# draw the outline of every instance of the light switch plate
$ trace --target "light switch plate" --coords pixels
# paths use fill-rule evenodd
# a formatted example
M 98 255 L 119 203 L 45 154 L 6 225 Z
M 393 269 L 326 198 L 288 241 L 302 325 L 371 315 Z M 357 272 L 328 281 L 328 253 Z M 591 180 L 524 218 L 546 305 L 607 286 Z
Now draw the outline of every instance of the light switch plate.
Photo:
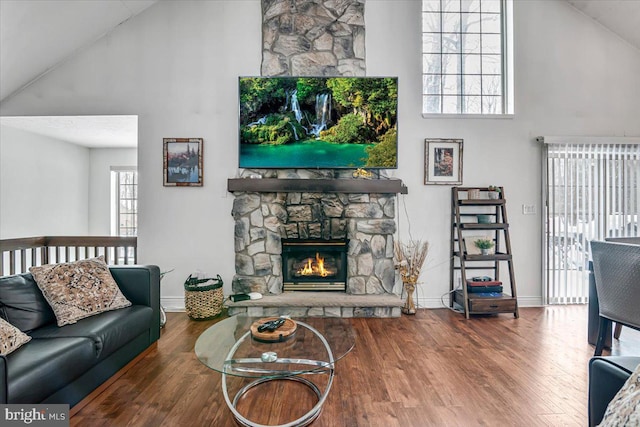
M 522 207 L 522 211 L 523 215 L 532 215 L 536 214 L 536 207 L 535 205 L 531 205 L 523 204 Z

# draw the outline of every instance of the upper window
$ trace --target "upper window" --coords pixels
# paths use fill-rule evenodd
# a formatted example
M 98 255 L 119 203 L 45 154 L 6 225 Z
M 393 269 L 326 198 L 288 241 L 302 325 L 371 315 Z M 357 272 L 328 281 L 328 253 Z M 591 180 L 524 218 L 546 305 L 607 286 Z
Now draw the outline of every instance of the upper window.
M 511 0 L 422 0 L 423 69 L 423 114 L 447 114 L 500 115 L 513 113 L 513 94 L 512 61 Z
M 138 184 L 137 170 L 129 168 L 124 168 L 112 167 L 111 170 L 113 202 L 112 209 L 112 235 L 123 236 L 137 236 L 137 206 Z

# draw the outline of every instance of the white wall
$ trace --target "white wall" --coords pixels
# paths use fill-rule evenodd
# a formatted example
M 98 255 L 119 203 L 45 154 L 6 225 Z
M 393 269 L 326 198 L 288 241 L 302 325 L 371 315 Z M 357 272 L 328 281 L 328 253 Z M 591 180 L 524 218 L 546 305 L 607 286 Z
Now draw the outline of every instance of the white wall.
M 237 175 L 237 76 L 260 74 L 261 30 L 260 0 L 246 1 L 160 2 L 118 27 L 115 31 L 0 106 L 1 115 L 139 114 L 139 261 L 157 264 L 163 269 L 177 269 L 163 280 L 163 304 L 175 308 L 183 304 L 183 280 L 195 268 L 223 276 L 227 294 L 234 271 L 232 198 L 226 191 L 226 179 Z M 519 297 L 523 305 L 541 303 L 541 147 L 534 142 L 535 135 L 640 135 L 640 53 L 563 2 L 517 1 L 515 5 L 516 93 L 516 117 L 512 119 L 422 119 L 421 114 L 421 62 L 420 1 L 381 0 L 366 2 L 367 71 L 369 75 L 399 75 L 399 169 L 392 173 L 406 182 L 410 192 L 400 200 L 406 206 L 413 236 L 429 239 L 432 247 L 419 296 L 421 303 L 439 307 L 439 296 L 448 290 L 449 214 L 450 188 L 422 185 L 424 137 L 464 138 L 464 185 L 498 184 L 506 187 Z M 200 188 L 166 188 L 162 186 L 162 137 L 204 137 L 204 186 Z M 522 216 L 521 204 L 536 204 L 538 215 Z M 401 206 L 401 236 L 406 236 L 407 223 Z
M 89 150 L 74 144 L 5 126 L 0 126 L 0 239 L 50 235 L 86 235 L 88 228 L 88 192 Z
M 400 83 L 399 142 L 399 168 L 395 174 L 409 184 L 409 194 L 400 202 L 406 204 L 413 238 L 427 238 L 432 244 L 418 301 L 429 306 L 440 306 L 439 296 L 448 291 L 449 265 L 450 187 L 423 186 L 423 138 L 464 138 L 464 185 L 505 185 L 518 294 L 521 305 L 538 305 L 542 300 L 541 247 L 542 220 L 541 179 L 542 147 L 533 140 L 538 135 L 640 135 L 640 52 L 562 1 L 514 1 L 515 49 L 515 119 L 421 119 L 421 72 L 420 1 L 402 1 L 374 1 L 366 3 L 367 49 L 367 74 L 372 75 L 398 74 Z M 522 204 L 536 205 L 537 215 L 522 215 Z M 406 234 L 408 225 L 401 205 L 401 236 Z M 383 27 L 388 31 L 374 31 Z
M 108 236 L 111 232 L 111 199 L 110 195 L 111 187 L 110 175 L 112 166 L 121 167 L 137 167 L 137 148 L 90 148 L 89 195 L 89 204 L 88 208 L 89 218 L 89 235 L 100 236 Z

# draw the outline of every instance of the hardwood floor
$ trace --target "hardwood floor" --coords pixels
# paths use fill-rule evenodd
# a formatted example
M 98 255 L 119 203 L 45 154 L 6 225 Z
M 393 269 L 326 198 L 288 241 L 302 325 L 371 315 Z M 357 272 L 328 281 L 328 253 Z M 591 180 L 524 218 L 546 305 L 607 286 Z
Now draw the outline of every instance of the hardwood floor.
M 355 350 L 337 364 L 336 377 L 321 416 L 311 425 L 315 427 L 334 426 L 582 426 L 587 425 L 587 363 L 595 349 L 586 342 L 587 306 L 563 306 L 543 308 L 521 308 L 519 320 L 507 315 L 469 319 L 445 309 L 419 310 L 417 316 L 406 316 L 396 319 L 352 319 L 357 338 Z M 157 347 L 71 418 L 71 426 L 237 426 L 222 397 L 220 375 L 201 364 L 194 355 L 193 348 L 198 335 L 216 321 L 198 322 L 189 320 L 184 313 L 169 313 L 167 323 Z M 614 340 L 613 354 L 640 355 L 640 332 L 624 328 L 619 342 Z M 281 396 L 285 402 L 297 402 L 306 397 L 300 395 L 298 387 Z M 272 410 L 272 393 L 266 393 L 263 402 L 254 405 L 270 414 Z M 285 414 L 287 407 L 273 408 Z

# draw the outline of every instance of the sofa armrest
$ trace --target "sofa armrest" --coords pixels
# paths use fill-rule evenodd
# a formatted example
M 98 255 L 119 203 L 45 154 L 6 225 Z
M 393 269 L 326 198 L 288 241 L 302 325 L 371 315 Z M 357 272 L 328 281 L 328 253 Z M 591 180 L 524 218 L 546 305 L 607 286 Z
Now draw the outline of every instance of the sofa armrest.
M 640 362 L 640 357 L 609 356 L 611 357 L 595 357 L 590 360 L 589 365 L 589 394 L 588 398 L 589 414 L 589 425 L 593 427 L 600 424 L 604 416 L 607 406 L 621 388 Z
M 7 369 L 6 360 L 5 356 L 0 355 L 0 404 L 7 404 L 8 392 L 7 373 Z
M 153 310 L 154 322 L 151 333 L 151 342 L 155 342 L 159 338 L 160 332 L 160 271 L 158 266 L 152 265 L 137 265 L 135 266 L 109 266 L 110 270 L 116 282 L 124 295 L 132 304 L 150 306 Z

